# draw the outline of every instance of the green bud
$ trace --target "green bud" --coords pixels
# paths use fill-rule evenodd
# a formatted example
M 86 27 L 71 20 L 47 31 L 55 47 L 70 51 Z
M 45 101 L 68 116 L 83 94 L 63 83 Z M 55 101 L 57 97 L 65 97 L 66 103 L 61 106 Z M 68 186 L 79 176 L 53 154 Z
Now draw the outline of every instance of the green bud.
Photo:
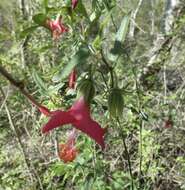
M 78 96 L 84 96 L 86 102 L 90 103 L 93 98 L 95 94 L 95 89 L 94 82 L 90 79 L 83 79 L 83 81 L 82 79 L 77 87 L 78 91 Z
M 108 108 L 111 116 L 116 118 L 117 117 L 121 117 L 123 112 L 124 101 L 123 98 L 121 89 L 115 88 L 111 89 L 111 90 L 109 94 L 108 101 Z

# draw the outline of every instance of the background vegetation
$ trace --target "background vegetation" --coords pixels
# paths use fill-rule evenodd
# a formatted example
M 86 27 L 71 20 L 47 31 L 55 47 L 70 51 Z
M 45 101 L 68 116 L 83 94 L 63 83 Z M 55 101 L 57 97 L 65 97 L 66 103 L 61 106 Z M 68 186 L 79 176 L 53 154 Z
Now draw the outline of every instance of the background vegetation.
M 68 75 L 75 65 L 78 73 L 77 85 L 88 75 L 93 79 L 96 93 L 91 104 L 93 118 L 100 123 L 102 127 L 107 127 L 107 132 L 105 138 L 106 147 L 103 152 L 97 144 L 81 132 L 76 143 L 80 153 L 72 163 L 64 163 L 56 156 L 56 143 L 65 142 L 71 126 L 55 130 L 48 135 L 42 135 L 40 130 L 42 125 L 49 119 L 39 113 L 36 107 L 32 104 L 0 74 L 0 189 L 7 190 L 35 190 L 39 189 L 46 190 L 57 190 L 61 189 L 72 190 L 121 190 L 125 189 L 160 190 L 185 190 L 185 142 L 184 138 L 185 132 L 185 91 L 184 87 L 185 83 L 185 59 L 184 55 L 185 51 L 185 0 L 97 0 L 79 1 L 77 7 L 72 11 L 70 0 L 30 0 L 10 1 L 0 0 L 0 65 L 5 68 L 16 79 L 24 83 L 24 88 L 28 91 L 41 103 L 52 110 L 59 109 L 67 109 L 74 101 L 78 91 L 68 90 Z M 64 33 L 58 41 L 54 41 L 49 30 L 41 26 L 43 14 L 49 18 L 55 18 L 57 14 L 61 14 L 63 23 L 69 28 L 69 32 Z M 108 101 L 111 91 L 115 87 L 121 89 L 124 105 L 120 105 L 120 97 L 114 101 L 116 108 L 121 109 L 121 117 L 112 117 L 108 108 Z

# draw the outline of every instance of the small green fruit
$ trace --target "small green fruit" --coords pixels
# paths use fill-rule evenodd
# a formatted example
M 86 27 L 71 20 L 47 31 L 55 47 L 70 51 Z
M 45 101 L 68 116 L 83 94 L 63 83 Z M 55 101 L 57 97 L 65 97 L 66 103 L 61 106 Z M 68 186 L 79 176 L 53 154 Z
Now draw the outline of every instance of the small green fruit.
M 117 117 L 121 117 L 123 112 L 124 101 L 123 98 L 121 89 L 117 88 L 113 88 L 113 90 L 112 88 L 109 94 L 108 101 L 108 108 L 111 116 L 116 118 Z
M 81 81 L 77 87 L 78 91 L 78 96 L 84 96 L 86 102 L 90 103 L 93 98 L 95 94 L 95 88 L 94 83 L 92 79 L 85 79 L 81 80 Z

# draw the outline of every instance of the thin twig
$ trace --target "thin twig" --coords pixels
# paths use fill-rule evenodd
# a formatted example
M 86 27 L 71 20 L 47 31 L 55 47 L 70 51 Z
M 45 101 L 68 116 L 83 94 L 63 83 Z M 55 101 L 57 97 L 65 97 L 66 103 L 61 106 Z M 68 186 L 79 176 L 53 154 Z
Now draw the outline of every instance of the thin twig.
M 134 190 L 133 176 L 132 171 L 131 161 L 129 152 L 125 141 L 125 137 L 124 137 L 122 132 L 121 129 L 121 124 L 119 119 L 117 117 L 117 120 L 119 128 L 119 133 L 121 137 L 124 147 L 128 163 L 128 166 L 131 179 L 131 184 L 132 190 Z
M 24 86 L 23 82 L 15 80 L 12 76 L 12 75 L 8 73 L 5 69 L 6 68 L 3 68 L 0 64 L 0 73 L 13 85 L 17 88 L 18 88 L 20 92 L 30 100 L 35 106 L 39 107 L 43 106 L 35 100 L 24 88 Z
M 129 34 L 130 38 L 134 38 L 135 26 L 135 21 L 139 10 L 141 6 L 143 0 L 139 0 L 139 2 L 134 12 L 132 12 L 132 16 L 131 19 L 132 21 L 130 25 L 130 29 Z
M 164 62 L 163 71 L 163 75 L 164 89 L 164 104 L 168 103 L 167 102 L 166 99 L 167 101 L 167 87 L 166 74 L 166 66 Z
M 101 54 L 102 60 L 109 70 L 111 78 L 111 86 L 113 89 L 114 85 L 114 80 L 113 69 L 109 64 L 106 59 L 103 52 L 103 49 L 101 49 Z
M 4 99 L 2 103 L 0 109 L 0 113 L 1 111 L 5 105 L 7 99 L 9 95 L 9 89 L 8 89 L 6 94 L 6 98 L 5 96 Z
M 140 140 L 139 144 L 140 148 L 140 153 L 138 154 L 140 154 L 139 169 L 139 174 L 140 184 L 139 182 L 140 186 L 140 190 L 141 188 L 142 183 L 141 185 L 142 173 L 142 168 L 143 154 L 143 143 L 142 139 L 143 139 L 142 135 L 142 131 L 144 122 L 142 120 L 140 123 L 140 134 L 139 132 L 140 136 Z
M 10 126 L 15 135 L 16 141 L 17 141 L 21 151 L 22 151 L 23 157 L 25 161 L 25 163 L 27 167 L 27 168 L 29 171 L 31 181 L 33 181 L 32 174 L 32 169 L 31 171 L 29 160 L 26 155 L 26 152 L 22 143 L 20 137 L 16 128 L 12 119 L 12 117 L 9 109 L 6 103 L 6 101 L 4 105 L 4 106 L 7 114 Z M 0 90 L 4 98 L 5 98 L 5 95 L 2 89 L 0 87 Z
M 98 70 L 98 73 L 99 71 L 101 75 L 107 89 L 109 89 L 107 82 L 103 73 L 101 70 Z
M 5 108 L 8 118 L 10 125 L 11 128 L 15 135 L 15 137 L 22 152 L 23 156 L 24 159 L 27 167 L 29 171 L 31 181 L 33 181 L 32 176 L 35 176 L 39 183 L 40 187 L 41 190 L 44 190 L 41 180 L 36 170 L 33 165 L 29 160 L 29 158 L 27 158 L 26 152 L 24 148 L 24 146 L 22 142 L 18 131 L 16 127 L 12 118 L 11 112 L 10 111 L 6 102 L 5 103 Z M 5 96 L 4 92 L 0 87 L 0 90 L 4 98 L 5 98 Z

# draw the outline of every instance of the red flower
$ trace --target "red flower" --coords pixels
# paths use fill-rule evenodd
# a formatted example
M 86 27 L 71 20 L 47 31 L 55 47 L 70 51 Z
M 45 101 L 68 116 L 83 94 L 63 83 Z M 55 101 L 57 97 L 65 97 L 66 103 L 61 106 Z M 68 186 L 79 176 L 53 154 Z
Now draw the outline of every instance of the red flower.
M 80 99 L 76 101 L 70 109 L 66 111 L 56 110 L 58 111 L 49 112 L 51 113 L 51 117 L 47 124 L 42 128 L 42 132 L 44 133 L 48 132 L 53 129 L 61 126 L 67 124 L 72 124 L 75 128 L 80 130 L 96 141 L 103 149 L 105 146 L 104 141 L 104 137 L 103 139 L 106 130 L 102 128 L 101 127 L 98 123 L 91 118 L 89 105 L 85 102 L 84 97 L 81 97 Z
M 62 19 L 60 15 L 55 19 L 57 20 L 53 20 L 49 19 L 46 21 L 46 26 L 52 33 L 53 38 L 54 40 L 58 40 L 61 35 L 66 32 L 68 32 L 68 28 L 64 26 L 63 22 L 62 24 Z
M 75 129 L 73 129 L 73 130 L 68 138 L 68 139 L 67 143 L 63 144 L 59 144 L 59 152 L 58 154 L 60 159 L 64 161 L 65 163 L 70 162 L 72 162 L 76 157 L 78 153 L 78 152 L 77 148 L 75 148 L 74 144 L 75 146 L 76 135 L 77 133 Z
M 70 73 L 69 78 L 69 82 L 68 80 L 69 84 L 69 88 L 70 88 L 74 89 L 75 87 L 76 80 L 77 76 L 76 70 L 74 68 L 73 71 Z
M 65 162 L 65 163 L 70 162 L 72 162 L 76 157 L 78 153 L 78 151 L 75 147 L 71 148 L 72 147 L 68 146 L 68 144 L 60 144 L 59 147 L 59 158 Z
M 39 106 L 38 108 L 40 112 L 44 114 L 46 116 L 51 116 L 51 113 L 49 109 L 43 106 Z
M 78 0 L 72 0 L 72 9 L 75 9 L 78 3 Z

